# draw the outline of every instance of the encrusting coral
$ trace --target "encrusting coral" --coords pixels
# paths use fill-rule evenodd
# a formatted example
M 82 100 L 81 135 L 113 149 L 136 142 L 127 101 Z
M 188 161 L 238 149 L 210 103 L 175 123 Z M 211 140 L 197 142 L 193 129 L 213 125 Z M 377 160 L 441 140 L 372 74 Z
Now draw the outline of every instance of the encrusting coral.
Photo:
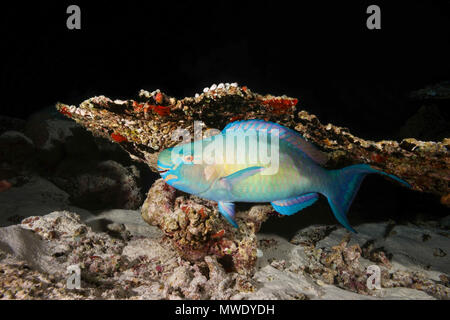
M 450 175 L 449 138 L 439 142 L 424 142 L 406 138 L 400 142 L 392 141 L 381 141 L 377 142 L 361 139 L 351 134 L 348 129 L 328 124 L 322 125 L 317 117 L 299 108 L 297 99 L 284 96 L 278 97 L 254 93 L 248 88 L 234 83 L 214 85 L 193 97 L 178 99 L 169 96 L 158 90 L 152 92 L 141 90 L 138 100 L 112 100 L 104 96 L 94 97 L 82 102 L 79 107 L 58 103 L 57 108 L 61 113 L 74 120 L 97 136 L 104 137 L 119 144 L 133 159 L 144 162 L 155 172 L 158 153 L 164 149 L 175 145 L 180 142 L 171 138 L 176 129 L 186 129 L 194 136 L 194 121 L 202 121 L 205 129 L 222 129 L 229 123 L 237 120 L 262 119 L 275 122 L 295 130 L 328 154 L 327 168 L 339 168 L 350 164 L 367 163 L 378 169 L 397 176 L 409 182 L 414 190 L 436 194 L 448 200 Z M 150 224 L 158 226 L 172 242 L 182 256 L 192 261 L 201 261 L 207 256 L 216 256 L 224 267 L 242 273 L 251 273 L 255 264 L 257 243 L 255 234 L 271 210 L 269 206 L 257 206 L 247 210 L 238 210 L 238 221 L 240 228 L 236 230 L 219 217 L 215 203 L 177 192 L 159 179 L 154 183 L 142 208 L 142 217 Z
M 158 226 L 172 242 L 174 246 L 182 257 L 193 262 L 200 262 L 208 255 L 216 256 L 227 271 L 234 271 L 244 275 L 252 274 L 256 262 L 257 246 L 256 234 L 262 223 L 272 211 L 271 205 L 253 206 L 249 211 L 241 211 L 238 216 L 239 229 L 233 228 L 229 223 L 224 223 L 217 210 L 217 205 L 213 202 L 201 199 L 194 196 L 177 195 L 177 191 L 172 187 L 166 184 L 162 179 L 158 179 L 149 191 L 148 196 L 142 207 L 142 216 L 145 221 L 152 225 Z

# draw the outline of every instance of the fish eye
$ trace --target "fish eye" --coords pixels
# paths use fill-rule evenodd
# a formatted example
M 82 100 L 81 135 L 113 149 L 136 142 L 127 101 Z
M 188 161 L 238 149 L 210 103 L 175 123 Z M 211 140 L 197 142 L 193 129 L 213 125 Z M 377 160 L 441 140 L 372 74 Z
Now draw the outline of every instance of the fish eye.
M 193 156 L 191 155 L 188 155 L 184 156 L 184 161 L 187 162 L 192 162 L 193 160 Z

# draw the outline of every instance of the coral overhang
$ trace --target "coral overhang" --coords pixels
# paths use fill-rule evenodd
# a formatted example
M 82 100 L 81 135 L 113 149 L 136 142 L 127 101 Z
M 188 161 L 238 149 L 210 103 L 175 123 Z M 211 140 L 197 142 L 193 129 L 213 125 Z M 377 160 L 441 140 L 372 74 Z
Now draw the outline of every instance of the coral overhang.
M 157 172 L 156 161 L 159 151 L 179 143 L 171 139 L 173 133 L 177 128 L 186 129 L 193 135 L 193 121 L 202 121 L 205 125 L 204 129 L 214 128 L 220 130 L 228 123 L 236 120 L 261 119 L 275 122 L 294 129 L 329 155 L 328 168 L 337 168 L 352 164 L 366 163 L 388 173 L 393 174 L 409 182 L 415 190 L 445 196 L 449 193 L 450 169 L 450 159 L 449 155 L 450 139 L 447 138 L 440 142 L 425 142 L 410 138 L 399 142 L 385 140 L 376 142 L 359 138 L 351 134 L 349 130 L 332 124 L 323 125 L 316 116 L 300 108 L 298 104 L 298 99 L 285 96 L 262 95 L 251 91 L 248 87 L 235 84 L 222 85 L 206 88 L 202 94 L 182 99 L 172 98 L 158 90 L 152 92 L 141 90 L 139 94 L 139 100 L 112 100 L 103 96 L 93 97 L 81 103 L 79 107 L 58 103 L 57 108 L 61 113 L 71 118 L 97 136 L 102 136 L 120 144 L 130 155 L 133 159 L 147 163 L 153 171 Z

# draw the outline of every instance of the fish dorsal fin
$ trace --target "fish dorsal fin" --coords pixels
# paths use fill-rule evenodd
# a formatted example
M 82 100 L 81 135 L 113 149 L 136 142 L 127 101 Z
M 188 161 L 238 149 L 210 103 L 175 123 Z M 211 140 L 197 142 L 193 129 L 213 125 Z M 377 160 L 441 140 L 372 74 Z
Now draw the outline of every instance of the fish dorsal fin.
M 311 205 L 318 200 L 318 193 L 307 193 L 309 194 L 304 194 L 300 196 L 284 200 L 279 200 L 271 202 L 274 209 L 279 213 L 283 215 L 291 215 Z
M 294 148 L 298 149 L 305 154 L 310 158 L 320 165 L 324 165 L 328 160 L 327 155 L 318 149 L 311 143 L 307 141 L 304 137 L 297 132 L 293 130 L 276 123 L 272 122 L 255 119 L 256 120 L 252 120 L 238 121 L 230 123 L 223 129 L 222 133 L 225 134 L 227 130 L 243 130 L 244 132 L 247 130 L 267 130 L 267 133 L 270 133 L 272 129 L 277 129 L 279 134 L 279 139 L 285 141 Z

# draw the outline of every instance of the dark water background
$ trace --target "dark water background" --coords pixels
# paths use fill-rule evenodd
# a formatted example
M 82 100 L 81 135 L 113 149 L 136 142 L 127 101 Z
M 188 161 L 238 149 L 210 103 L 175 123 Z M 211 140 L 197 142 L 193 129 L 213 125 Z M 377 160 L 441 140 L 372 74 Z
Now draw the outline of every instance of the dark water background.
M 357 135 L 377 139 L 394 137 L 399 127 L 418 110 L 421 104 L 408 101 L 407 94 L 412 90 L 450 78 L 450 1 L 376 1 L 381 9 L 382 30 L 366 29 L 366 9 L 372 2 L 316 2 L 308 4 L 274 1 L 241 2 L 219 1 L 192 4 L 185 1 L 61 1 L 37 3 L 12 2 L 2 6 L 0 29 L 2 42 L 0 114 L 24 118 L 32 112 L 58 101 L 78 103 L 85 98 L 99 94 L 120 98 L 134 97 L 139 89 L 159 89 L 178 97 L 190 96 L 214 83 L 236 81 L 260 93 L 285 94 L 299 98 L 302 107 L 318 115 L 322 121 L 348 127 Z M 66 25 L 66 7 L 77 3 L 81 9 L 81 30 L 67 30 Z M 443 115 L 448 118 L 448 108 L 442 108 Z

